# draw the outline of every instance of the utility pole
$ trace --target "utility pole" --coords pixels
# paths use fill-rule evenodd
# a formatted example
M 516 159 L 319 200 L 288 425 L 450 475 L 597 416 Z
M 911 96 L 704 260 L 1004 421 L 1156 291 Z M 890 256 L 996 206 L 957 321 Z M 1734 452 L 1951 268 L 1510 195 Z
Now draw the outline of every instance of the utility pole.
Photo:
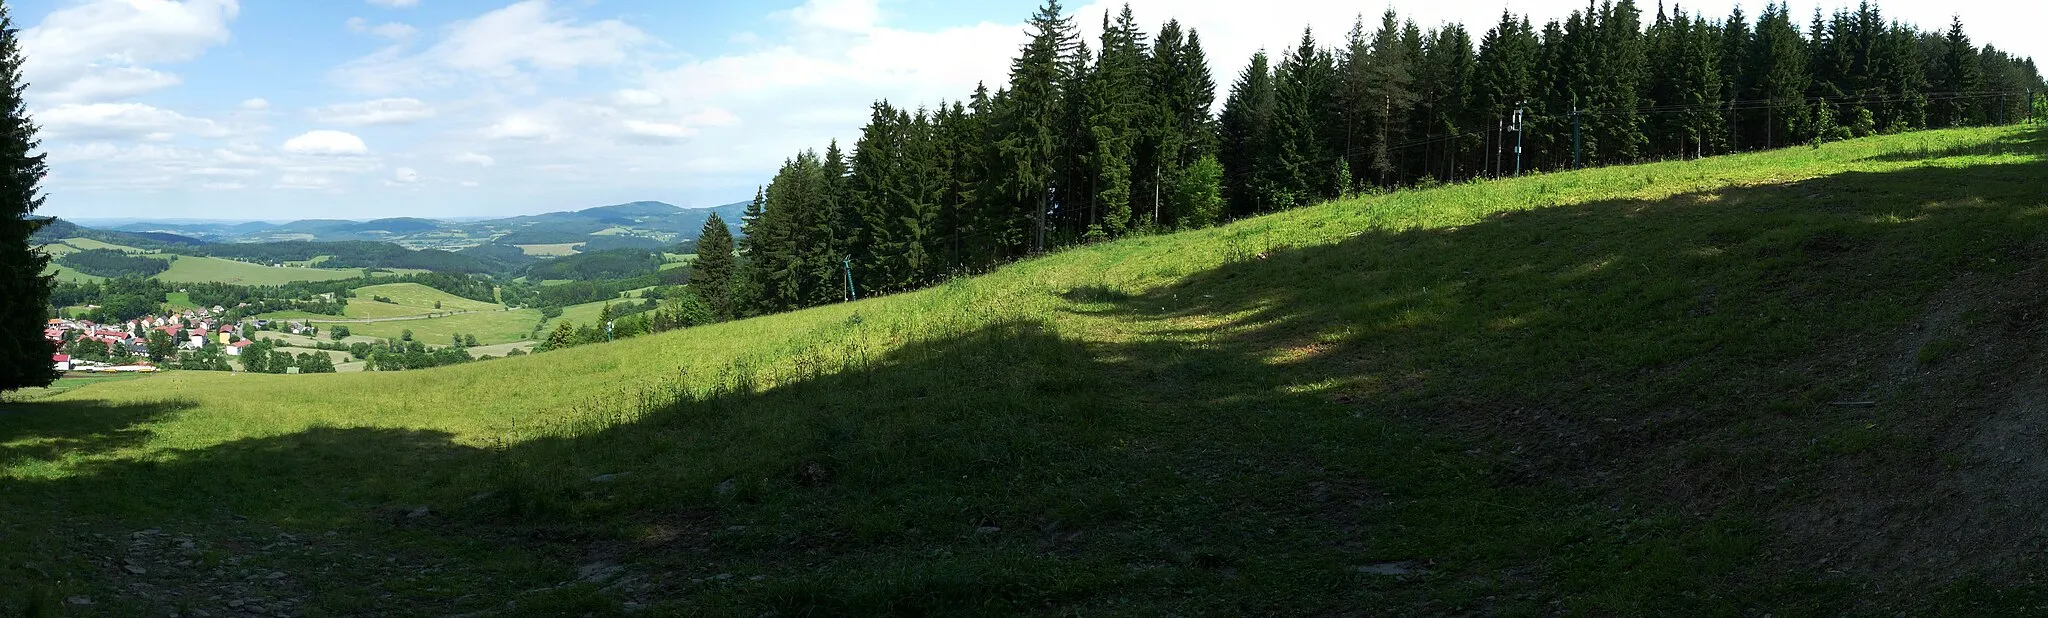
M 1036 213 L 1034 218 L 1035 222 L 1034 243 L 1033 254 L 1042 253 L 1044 249 L 1045 232 L 1046 224 L 1045 219 L 1054 191 L 1053 187 L 1047 186 L 1045 197 Z
M 1521 176 L 1522 163 L 1524 124 L 1524 112 L 1523 108 L 1526 104 L 1526 100 L 1518 103 L 1513 122 L 1515 131 L 1517 135 L 1514 151 L 1515 155 L 1515 176 Z
M 1162 180 L 1162 171 L 1160 163 L 1155 162 L 1155 175 L 1153 180 L 1154 188 L 1154 210 L 1153 225 L 1156 227 L 1160 226 L 1160 187 Z
M 1573 157 L 1574 169 L 1578 169 L 1582 167 L 1581 111 L 1575 106 L 1572 111 L 1573 127 Z
M 1731 92 L 1731 96 L 1728 109 L 1730 140 L 1728 150 L 1729 153 L 1737 152 L 1739 144 L 1739 123 L 1737 119 L 1737 104 L 1739 96 Z
M 850 256 L 843 256 L 843 267 L 845 275 L 846 285 L 846 297 L 849 302 L 858 299 L 851 273 Z

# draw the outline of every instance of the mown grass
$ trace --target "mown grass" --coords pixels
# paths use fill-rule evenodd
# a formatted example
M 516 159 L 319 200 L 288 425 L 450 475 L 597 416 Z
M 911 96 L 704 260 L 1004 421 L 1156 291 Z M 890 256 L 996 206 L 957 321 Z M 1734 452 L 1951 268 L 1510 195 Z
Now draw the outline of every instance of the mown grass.
M 356 296 L 343 311 L 348 318 L 377 318 L 422 315 L 463 311 L 490 311 L 504 309 L 503 305 L 464 298 L 417 283 L 394 283 L 361 287 L 355 290 Z M 389 303 L 376 301 L 374 297 L 389 298 Z
M 170 268 L 153 278 L 168 282 L 220 282 L 244 285 L 278 285 L 298 281 L 326 281 L 361 277 L 365 276 L 363 269 L 339 269 L 276 267 L 211 257 L 181 256 L 165 256 L 172 259 Z
M 1915 539 L 1911 526 L 1982 506 L 1922 493 L 1987 468 L 1956 435 L 2000 409 L 1961 406 L 2006 382 L 2010 364 L 1961 365 L 1990 339 L 2031 340 L 2039 303 L 1971 305 L 1982 289 L 2035 289 L 2048 228 L 2043 134 L 2009 128 L 1928 132 L 1737 156 L 1555 174 L 1353 199 L 1204 230 L 1081 247 L 928 290 L 489 363 L 393 374 L 275 376 L 175 373 L 6 404 L 0 423 L 0 585 L 22 601 L 90 594 L 104 613 L 156 610 L 130 584 L 174 591 L 206 577 L 172 568 L 132 576 L 107 559 L 145 527 L 195 535 L 211 547 L 252 547 L 281 532 L 323 539 L 328 553 L 247 558 L 283 574 L 259 594 L 295 596 L 324 614 L 604 614 L 633 606 L 706 615 L 982 614 L 1275 615 L 2026 613 L 2047 592 L 2027 577 L 2040 558 L 1997 535 L 1885 547 L 1867 538 Z M 1974 343 L 1923 356 L 1915 335 L 1931 316 L 1965 304 L 1956 336 Z M 1843 504 L 1885 504 L 1884 518 L 1838 512 Z M 2006 561 L 1903 560 L 1942 551 Z
M 574 255 L 578 253 L 577 247 L 583 243 L 577 242 L 575 243 L 541 244 L 530 244 L 516 245 L 524 254 L 532 256 L 554 257 Z
M 449 343 L 451 335 L 474 335 L 481 345 L 509 343 L 528 339 L 541 318 L 538 310 L 532 309 L 504 310 L 500 309 L 458 314 L 441 317 L 362 323 L 341 323 L 309 318 L 308 323 L 326 330 L 338 325 L 348 327 L 352 335 L 398 340 L 407 331 L 411 331 L 415 339 L 431 345 L 441 345 Z M 351 308 L 364 300 L 359 298 L 350 301 Z

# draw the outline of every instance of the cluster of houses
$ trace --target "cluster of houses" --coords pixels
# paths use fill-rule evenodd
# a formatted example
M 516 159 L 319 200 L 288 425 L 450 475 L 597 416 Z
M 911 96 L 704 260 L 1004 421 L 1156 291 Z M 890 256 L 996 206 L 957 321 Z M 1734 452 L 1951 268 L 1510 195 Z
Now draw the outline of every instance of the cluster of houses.
M 181 350 L 197 350 L 212 342 L 218 342 L 229 356 L 238 356 L 252 342 L 244 337 L 245 330 L 271 328 L 267 320 L 253 320 L 246 324 L 230 323 L 218 318 L 226 311 L 223 307 L 190 309 L 171 315 L 147 316 L 116 324 L 98 324 L 89 320 L 57 318 L 48 320 L 43 335 L 57 351 L 68 342 L 82 339 L 100 342 L 110 347 L 119 346 L 136 356 L 146 355 L 149 331 L 161 331 L 173 339 Z M 52 353 L 52 361 L 57 371 L 152 372 L 157 368 L 144 361 L 116 366 L 74 358 L 60 351 Z M 311 334 L 313 328 L 300 322 L 288 322 L 280 329 L 297 334 Z

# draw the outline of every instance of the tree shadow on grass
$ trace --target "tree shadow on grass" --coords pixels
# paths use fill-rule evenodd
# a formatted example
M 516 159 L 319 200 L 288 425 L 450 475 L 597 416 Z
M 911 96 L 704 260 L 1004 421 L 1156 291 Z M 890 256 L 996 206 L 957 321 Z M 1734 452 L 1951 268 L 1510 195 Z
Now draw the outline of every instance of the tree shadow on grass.
M 1955 169 L 1919 168 L 1641 201 L 1612 201 L 1504 215 L 1454 230 L 1370 231 L 1334 246 L 1272 249 L 1140 295 L 1089 285 L 1067 293 L 1075 309 L 1178 329 L 1188 340 L 1078 341 L 1031 320 L 940 331 L 871 360 L 852 343 L 672 384 L 675 403 L 622 423 L 482 448 L 437 432 L 329 427 L 166 454 L 150 461 L 88 461 L 70 478 L 0 482 L 0 523 L 25 532 L 0 549 L 11 583 L 66 581 L 57 591 L 153 609 L 166 601 L 133 592 L 135 582 L 205 600 L 227 583 L 171 565 L 128 574 L 119 561 L 129 537 L 102 542 L 52 522 L 74 520 L 88 533 L 196 529 L 204 544 L 259 568 L 257 597 L 295 599 L 330 614 L 606 614 L 631 601 L 672 613 L 945 614 L 1083 613 L 1206 614 L 1829 613 L 1927 602 L 1883 567 L 1833 576 L 1803 560 L 1844 546 L 1836 534 L 1794 528 L 1776 513 L 1807 508 L 1813 494 L 1907 496 L 1948 445 L 1921 404 L 1965 391 L 1906 392 L 1897 339 L 1961 281 L 2010 282 L 2043 256 L 2036 162 Z M 1843 461 L 1888 483 L 1872 490 L 1838 483 Z M 264 550 L 283 531 L 309 552 Z M 1878 400 L 1876 409 L 1827 406 L 1847 398 Z M 2004 538 L 1998 533 L 1964 540 L 1973 550 Z
M 138 404 L 113 404 L 96 401 L 54 403 L 30 400 L 0 403 L 0 467 L 11 468 L 18 462 L 29 460 L 53 460 L 63 454 L 89 456 L 138 445 L 148 438 L 148 424 L 168 415 L 193 408 L 194 404 L 186 399 Z
M 1986 441 L 1979 429 L 1998 416 L 2006 430 L 2032 436 L 2048 428 L 2048 414 L 2011 411 L 2040 409 L 2048 387 L 2032 367 L 2044 359 L 2040 265 L 2048 256 L 2048 204 L 2040 196 L 2048 144 L 2034 131 L 2003 147 L 2037 158 L 1960 168 L 1920 167 L 1881 173 L 1853 172 L 1779 185 L 1724 189 L 1654 201 L 1615 200 L 1505 214 L 1459 228 L 1362 234 L 1331 246 L 1277 249 L 1194 275 L 1098 312 L 1144 322 L 1181 323 L 1220 346 L 1288 373 L 1283 383 L 1370 411 L 1390 413 L 1484 445 L 1513 479 L 1563 481 L 1597 502 L 1652 515 L 1665 508 L 1696 529 L 1721 518 L 1766 524 L 1773 571 L 1814 573 L 1843 568 L 1896 590 L 1982 578 L 1996 587 L 2021 583 L 2047 521 L 2039 512 L 1983 516 L 1988 505 L 2047 500 L 2048 468 L 2009 440 Z M 1931 328 L 1960 349 L 1982 351 L 1966 366 L 1930 362 Z

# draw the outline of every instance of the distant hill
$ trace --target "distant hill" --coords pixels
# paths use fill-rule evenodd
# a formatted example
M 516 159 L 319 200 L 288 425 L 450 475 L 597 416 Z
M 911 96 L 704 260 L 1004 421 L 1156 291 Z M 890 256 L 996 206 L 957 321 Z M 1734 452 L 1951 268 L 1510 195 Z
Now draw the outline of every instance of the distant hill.
M 195 247 L 211 244 L 205 240 L 168 232 L 132 232 L 84 227 L 60 218 L 51 218 L 48 223 L 31 236 L 31 243 L 39 245 L 52 243 L 68 238 L 86 238 L 117 245 L 121 245 L 143 249 L 164 249 L 182 247 Z
M 683 208 L 657 201 L 638 201 L 583 209 L 484 220 L 454 221 L 409 217 L 389 218 L 361 221 L 338 219 L 306 219 L 282 223 L 248 222 L 133 221 L 109 227 L 104 231 L 175 244 L 375 241 L 388 242 L 412 249 L 437 249 L 454 251 L 494 244 L 513 245 L 573 245 L 578 250 L 592 251 L 619 248 L 653 248 L 675 245 L 694 240 L 711 214 L 717 213 L 736 233 L 747 201 L 706 208 Z

